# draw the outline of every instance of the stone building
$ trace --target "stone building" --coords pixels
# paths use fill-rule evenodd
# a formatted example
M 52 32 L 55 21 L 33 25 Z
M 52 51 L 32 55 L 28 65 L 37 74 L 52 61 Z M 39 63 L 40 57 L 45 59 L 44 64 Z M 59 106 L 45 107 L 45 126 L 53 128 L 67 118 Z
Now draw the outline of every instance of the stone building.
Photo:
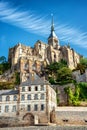
M 57 62 L 61 60 L 61 59 L 66 60 L 69 68 L 73 69 L 77 66 L 77 62 L 78 64 L 80 60 L 80 55 L 77 53 L 72 49 L 71 49 L 69 45 L 61 46 L 58 38 L 56 34 L 55 33 L 54 28 L 54 24 L 52 19 L 51 32 L 48 38 L 48 44 L 41 42 L 43 41 L 38 40 L 35 44 L 33 48 L 32 48 L 28 46 L 22 45 L 24 44 L 19 43 L 15 46 L 9 49 L 9 54 L 8 59 L 11 64 L 12 70 L 16 69 L 20 70 L 20 66 L 25 66 L 25 68 L 26 68 L 30 71 L 32 71 L 32 69 L 36 69 L 34 70 L 38 72 L 41 71 L 42 68 L 43 70 L 43 66 L 49 64 L 53 62 Z
M 23 73 L 22 77 L 26 77 L 21 79 L 23 80 L 22 81 L 20 85 L 17 90 L 1 90 L 0 93 L 0 116 L 9 117 L 20 117 L 22 119 L 27 116 L 27 113 L 29 113 L 33 115 L 33 116 L 37 116 L 38 118 L 39 123 L 45 123 L 50 121 L 50 113 L 53 109 L 57 107 L 56 97 L 56 93 L 49 83 L 43 79 L 42 79 L 39 77 L 34 73 L 29 73 L 25 74 Z

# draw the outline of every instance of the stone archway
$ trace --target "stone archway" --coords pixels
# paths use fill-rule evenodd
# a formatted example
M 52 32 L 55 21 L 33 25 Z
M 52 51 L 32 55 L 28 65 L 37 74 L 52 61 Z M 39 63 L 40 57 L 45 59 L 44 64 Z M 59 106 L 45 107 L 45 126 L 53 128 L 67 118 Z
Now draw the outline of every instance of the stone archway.
M 31 113 L 27 113 L 23 116 L 23 120 L 28 122 L 30 126 L 31 125 L 34 125 L 34 115 Z

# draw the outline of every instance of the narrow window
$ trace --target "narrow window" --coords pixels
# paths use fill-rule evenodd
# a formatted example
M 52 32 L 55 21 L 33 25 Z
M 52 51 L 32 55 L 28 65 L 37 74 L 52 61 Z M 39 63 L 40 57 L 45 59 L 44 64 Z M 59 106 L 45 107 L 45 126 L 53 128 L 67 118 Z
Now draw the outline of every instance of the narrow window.
M 6 101 L 10 101 L 10 96 L 6 96 Z
M 31 110 L 31 106 L 29 104 L 27 107 L 27 111 L 30 111 Z
M 2 102 L 2 96 L 0 94 L 0 102 Z
M 28 91 L 31 91 L 31 87 L 28 87 Z
M 38 109 L 38 105 L 36 103 L 34 106 L 34 111 L 37 111 Z
M 35 91 L 38 91 L 38 88 L 39 87 L 35 86 Z
M 31 96 L 30 93 L 27 97 L 28 100 L 31 100 Z
M 7 106 L 9 105 L 5 106 L 5 112 L 8 112 L 9 110 L 9 106 Z
M 16 112 L 16 105 L 14 105 L 12 109 L 12 112 Z
M 35 94 L 34 99 L 37 100 L 38 98 L 38 94 Z
M 44 94 L 41 94 L 41 99 L 44 99 Z
M 44 104 L 41 104 L 41 111 L 45 110 L 44 109 Z
M 45 90 L 44 89 L 44 85 L 41 85 L 41 91 Z
M 0 114 L 1 112 L 1 105 L 0 107 Z
M 25 95 L 21 95 L 21 100 L 24 101 L 25 99 Z
M 22 92 L 25 92 L 25 87 L 22 87 Z
M 17 95 L 14 95 L 14 99 L 12 100 L 17 101 Z

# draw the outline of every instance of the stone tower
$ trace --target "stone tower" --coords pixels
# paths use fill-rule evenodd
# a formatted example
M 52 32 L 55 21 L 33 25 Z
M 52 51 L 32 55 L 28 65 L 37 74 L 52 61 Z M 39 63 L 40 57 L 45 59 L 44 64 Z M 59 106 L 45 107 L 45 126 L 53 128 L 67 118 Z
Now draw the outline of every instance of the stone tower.
M 48 38 L 48 44 L 52 46 L 53 46 L 54 50 L 55 49 L 59 48 L 59 42 L 58 38 L 55 33 L 54 26 L 53 16 L 52 14 L 52 19 L 51 28 L 51 32 Z

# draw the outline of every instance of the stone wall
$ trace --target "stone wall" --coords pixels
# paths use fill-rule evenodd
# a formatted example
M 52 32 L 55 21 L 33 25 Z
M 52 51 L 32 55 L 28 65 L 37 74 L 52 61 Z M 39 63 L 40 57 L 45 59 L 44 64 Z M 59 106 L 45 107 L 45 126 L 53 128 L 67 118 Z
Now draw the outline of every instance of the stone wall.
M 75 71 L 72 73 L 73 79 L 74 79 L 78 82 L 87 82 L 87 69 L 86 69 L 84 74 L 82 74 L 81 75 L 80 70 Z
M 10 128 L 3 128 L 3 130 L 87 130 L 87 126 L 85 125 L 81 126 L 77 125 L 79 126 L 68 126 L 64 125 L 66 126 L 37 126 L 23 127 L 16 127 L 12 128 L 14 127 Z M 1 129 L 2 129 L 2 128 L 1 127 Z
M 75 125 L 76 121 L 78 123 L 82 123 L 80 124 L 87 122 L 87 107 L 58 107 L 56 108 L 57 122 L 61 123 L 65 122 L 70 123 L 74 123 Z
M 67 95 L 64 90 L 64 88 L 69 87 L 74 88 L 74 86 L 71 82 L 71 84 L 63 85 L 64 86 L 60 85 L 53 85 L 53 87 L 57 92 L 57 97 L 59 101 L 58 103 L 58 107 L 59 106 L 63 105 L 61 106 L 66 105 L 67 105 Z

